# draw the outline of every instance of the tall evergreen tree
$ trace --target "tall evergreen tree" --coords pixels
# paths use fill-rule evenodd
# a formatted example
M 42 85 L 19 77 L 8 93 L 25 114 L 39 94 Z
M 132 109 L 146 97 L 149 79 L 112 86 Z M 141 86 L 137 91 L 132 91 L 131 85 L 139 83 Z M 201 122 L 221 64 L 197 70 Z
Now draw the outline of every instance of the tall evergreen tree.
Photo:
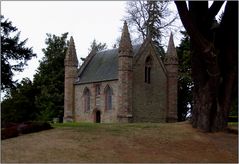
M 14 72 L 22 72 L 27 64 L 27 61 L 36 56 L 33 52 L 32 48 L 27 48 L 25 45 L 27 41 L 27 39 L 20 41 L 20 32 L 17 32 L 17 27 L 13 26 L 11 21 L 3 19 L 5 18 L 1 14 L 1 90 L 5 90 L 8 88 L 14 88 L 16 84 L 12 79 Z
M 187 33 L 183 31 L 181 31 L 184 37 L 183 37 L 179 46 L 178 48 L 177 46 L 177 51 L 179 62 L 179 70 L 178 89 L 178 121 L 182 121 L 186 120 L 186 116 L 189 114 L 190 114 L 192 106 L 192 91 L 193 85 L 191 77 L 191 65 L 190 46 L 190 39 Z
M 9 92 L 6 97 L 1 103 L 1 119 L 3 126 L 7 123 L 12 122 L 20 122 L 34 120 L 36 119 L 37 112 L 38 112 L 35 106 L 35 102 L 36 90 L 31 80 L 27 78 L 24 78 L 21 82 L 16 85 L 16 88 L 10 90 L 10 94 Z
M 36 97 L 36 105 L 40 112 L 38 119 L 46 121 L 50 120 L 55 117 L 63 117 L 64 105 L 64 60 L 67 48 L 67 37 L 68 33 L 65 33 L 60 36 L 52 35 L 47 33 L 47 38 L 45 42 L 47 46 L 46 48 L 42 50 L 45 55 L 41 61 L 40 60 L 40 65 L 34 77 L 34 86 L 38 89 L 38 94 Z

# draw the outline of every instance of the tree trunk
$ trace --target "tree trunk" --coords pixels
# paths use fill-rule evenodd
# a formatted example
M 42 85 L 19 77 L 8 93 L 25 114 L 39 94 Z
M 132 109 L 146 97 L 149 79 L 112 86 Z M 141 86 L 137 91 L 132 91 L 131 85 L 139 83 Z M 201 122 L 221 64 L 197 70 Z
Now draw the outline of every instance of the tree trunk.
M 175 1 L 177 7 L 182 21 L 191 39 L 191 45 L 192 73 L 192 77 L 194 85 L 193 92 L 192 125 L 195 127 L 207 132 L 224 130 L 227 126 L 227 119 L 231 106 L 233 89 L 236 88 L 237 82 L 237 52 L 238 20 L 238 2 L 227 2 L 219 31 L 211 31 L 212 23 L 211 18 L 215 15 L 223 3 L 216 2 L 209 10 L 207 2 L 201 2 L 189 1 L 189 12 L 185 2 Z M 215 40 L 215 34 L 216 36 L 216 43 Z
M 207 69 L 207 67 L 203 60 L 198 60 L 200 59 L 198 55 L 195 51 L 193 55 L 192 53 L 192 77 L 194 82 L 193 95 L 193 101 L 194 99 L 192 114 L 192 123 L 193 127 L 202 129 L 204 131 L 213 131 L 212 127 L 214 127 L 218 130 L 217 126 L 222 127 L 219 129 L 223 129 L 226 127 L 222 126 L 223 122 L 222 114 L 218 108 L 220 107 L 219 104 L 218 94 L 219 86 L 219 75 L 217 74 L 211 74 L 210 71 L 212 69 Z

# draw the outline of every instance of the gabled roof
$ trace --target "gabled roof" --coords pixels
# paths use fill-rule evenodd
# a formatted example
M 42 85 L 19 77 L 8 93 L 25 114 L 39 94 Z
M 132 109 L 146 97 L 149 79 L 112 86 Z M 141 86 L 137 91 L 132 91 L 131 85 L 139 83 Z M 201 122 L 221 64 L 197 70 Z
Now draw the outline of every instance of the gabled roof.
M 98 82 L 103 81 L 114 80 L 118 79 L 118 49 L 119 48 L 115 49 L 106 50 L 98 52 L 93 56 L 92 55 L 92 59 L 87 62 L 89 63 L 83 63 L 84 67 L 83 70 L 81 67 L 78 76 L 79 78 L 76 84 L 81 84 L 85 83 Z M 133 55 L 135 56 L 138 52 L 141 46 L 142 45 L 136 45 L 134 46 L 133 47 Z
M 156 57 L 164 72 L 166 75 L 166 71 L 167 72 L 163 62 L 161 59 L 160 54 L 161 56 L 163 52 L 158 48 L 155 46 L 154 45 L 150 36 L 148 36 L 144 41 L 138 52 L 139 55 L 135 56 L 135 63 L 133 64 L 136 64 L 140 58 L 141 56 L 145 54 L 145 51 L 147 51 L 149 47 L 152 47 L 153 51 L 156 55 L 155 57 Z

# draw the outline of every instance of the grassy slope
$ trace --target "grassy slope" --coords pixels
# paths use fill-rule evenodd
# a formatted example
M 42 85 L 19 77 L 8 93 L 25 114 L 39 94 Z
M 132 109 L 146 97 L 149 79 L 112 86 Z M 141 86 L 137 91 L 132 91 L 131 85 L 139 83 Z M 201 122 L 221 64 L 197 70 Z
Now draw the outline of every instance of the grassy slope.
M 81 123 L 70 123 L 66 124 L 54 124 L 55 129 L 23 136 L 2 141 L 2 162 L 77 162 L 162 162 L 237 162 L 237 135 L 225 133 L 214 133 L 212 134 L 199 132 L 198 130 L 194 129 L 187 123 L 157 124 L 157 123 L 125 124 L 103 124 Z

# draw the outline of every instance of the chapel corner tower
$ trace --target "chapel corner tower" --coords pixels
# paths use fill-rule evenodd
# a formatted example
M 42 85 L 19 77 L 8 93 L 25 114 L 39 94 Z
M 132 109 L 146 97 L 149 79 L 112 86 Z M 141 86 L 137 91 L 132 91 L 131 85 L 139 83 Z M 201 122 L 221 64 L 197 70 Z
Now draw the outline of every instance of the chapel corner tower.
M 65 71 L 64 88 L 64 122 L 69 122 L 74 121 L 74 82 L 77 76 L 78 59 L 77 58 L 75 46 L 74 41 L 72 36 L 71 36 L 68 49 L 66 53 L 65 59 L 64 62 Z
M 168 77 L 167 88 L 168 99 L 167 106 L 167 112 L 166 121 L 169 122 L 176 122 L 178 117 L 177 116 L 177 101 L 178 83 L 178 59 L 176 49 L 174 45 L 172 32 L 171 34 L 168 45 L 168 49 L 165 57 L 164 62 L 167 72 Z
M 120 42 L 118 52 L 118 118 L 119 122 L 131 122 L 132 120 L 132 87 L 133 69 L 132 65 L 133 61 L 133 51 L 130 36 L 128 29 L 127 23 L 125 20 L 123 28 Z

